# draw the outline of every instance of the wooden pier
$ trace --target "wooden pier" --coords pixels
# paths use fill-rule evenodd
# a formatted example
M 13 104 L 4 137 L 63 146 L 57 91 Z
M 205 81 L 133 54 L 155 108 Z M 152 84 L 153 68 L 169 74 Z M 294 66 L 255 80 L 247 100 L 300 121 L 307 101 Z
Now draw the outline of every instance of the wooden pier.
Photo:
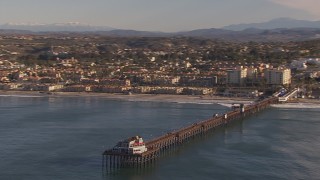
M 193 138 L 199 135 L 202 135 L 218 127 L 226 125 L 233 121 L 238 120 L 243 118 L 254 114 L 268 107 L 272 104 L 276 104 L 280 102 L 278 97 L 270 97 L 246 106 L 241 105 L 239 109 L 232 110 L 222 115 L 216 115 L 209 119 L 196 123 L 175 131 L 166 134 L 149 141 L 145 143 L 147 150 L 146 152 L 139 154 L 115 153 L 112 149 L 106 150 L 103 154 L 103 168 L 108 171 L 125 167 L 135 167 L 139 168 L 144 167 L 155 162 L 156 159 L 167 152 L 175 148 Z

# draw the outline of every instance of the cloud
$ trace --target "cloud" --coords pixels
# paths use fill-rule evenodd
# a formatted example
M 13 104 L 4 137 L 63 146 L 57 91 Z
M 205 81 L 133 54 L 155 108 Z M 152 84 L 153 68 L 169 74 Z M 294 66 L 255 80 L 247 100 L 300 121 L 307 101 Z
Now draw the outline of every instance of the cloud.
M 318 18 L 320 18 L 320 12 L 319 7 L 320 9 L 320 0 L 270 0 L 273 2 L 284 6 L 301 10 L 303 10 L 313 15 Z

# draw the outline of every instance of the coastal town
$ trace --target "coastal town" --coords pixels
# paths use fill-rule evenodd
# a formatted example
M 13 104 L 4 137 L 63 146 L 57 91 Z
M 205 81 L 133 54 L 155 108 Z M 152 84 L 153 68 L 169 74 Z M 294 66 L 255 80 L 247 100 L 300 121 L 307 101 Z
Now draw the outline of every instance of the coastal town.
M 131 94 L 211 95 L 231 97 L 247 97 L 252 98 L 284 88 L 300 88 L 299 97 L 320 99 L 320 57 L 320 41 L 280 43 L 234 42 L 224 42 L 199 38 L 179 37 L 162 38 L 130 37 L 110 37 L 101 35 L 69 34 L 35 35 L 31 34 L 0 34 L 0 91 L 36 91 L 42 93 L 52 94 L 56 92 L 73 92 Z
M 320 180 L 320 11 L 320 0 L 151 0 L 0 0 L 0 180 L 171 180 L 257 180 Z

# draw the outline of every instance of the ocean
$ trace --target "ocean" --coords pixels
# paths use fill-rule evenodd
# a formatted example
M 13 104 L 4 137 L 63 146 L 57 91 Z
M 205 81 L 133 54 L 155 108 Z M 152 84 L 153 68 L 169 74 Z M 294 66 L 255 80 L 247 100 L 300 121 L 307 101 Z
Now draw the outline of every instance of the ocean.
M 0 96 L 0 179 L 47 180 L 66 180 L 75 179 L 102 180 L 106 179 L 117 180 L 160 180 L 227 179 L 320 179 L 320 152 L 320 107 L 307 105 L 291 106 L 275 106 L 248 118 L 234 123 L 225 128 L 220 128 L 204 136 L 191 141 L 167 155 L 162 157 L 153 165 L 142 170 L 130 169 L 122 169 L 110 174 L 105 173 L 102 168 L 102 153 L 105 149 L 113 147 L 117 142 L 132 136 L 141 135 L 146 141 L 156 137 L 196 122 L 210 118 L 213 114 L 228 111 L 229 107 L 211 103 L 200 104 L 194 103 L 148 102 L 116 100 L 94 97 L 52 97 L 30 96 Z

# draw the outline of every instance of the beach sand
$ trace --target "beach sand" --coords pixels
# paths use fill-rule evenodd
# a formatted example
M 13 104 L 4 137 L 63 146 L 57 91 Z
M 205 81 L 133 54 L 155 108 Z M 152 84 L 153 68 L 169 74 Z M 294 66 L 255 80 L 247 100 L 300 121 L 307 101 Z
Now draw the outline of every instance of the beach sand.
M 196 95 L 168 95 L 160 94 L 156 95 L 152 94 L 134 94 L 130 95 L 118 94 L 104 93 L 82 92 L 55 92 L 49 93 L 43 92 L 43 93 L 36 91 L 6 91 L 0 90 L 0 96 L 23 96 L 52 97 L 94 97 L 105 98 L 113 100 L 134 101 L 160 102 L 188 103 L 209 104 L 219 104 L 229 106 L 233 103 L 240 103 L 249 104 L 257 100 L 252 98 L 234 97 L 211 96 L 207 95 L 202 96 Z M 287 104 L 293 104 L 297 103 L 308 104 L 320 104 L 320 99 L 294 99 Z
M 138 101 L 162 102 L 190 103 L 201 103 L 205 104 L 222 103 L 230 104 L 235 103 L 244 103 L 246 104 L 254 101 L 257 99 L 250 98 L 230 97 L 211 96 L 183 95 L 166 95 L 160 94 L 156 95 L 150 94 L 135 94 L 129 95 L 119 94 L 103 93 L 81 92 L 62 92 L 42 93 L 35 91 L 0 91 L 0 96 L 30 96 L 53 97 L 93 97 L 106 98 L 115 100 Z

